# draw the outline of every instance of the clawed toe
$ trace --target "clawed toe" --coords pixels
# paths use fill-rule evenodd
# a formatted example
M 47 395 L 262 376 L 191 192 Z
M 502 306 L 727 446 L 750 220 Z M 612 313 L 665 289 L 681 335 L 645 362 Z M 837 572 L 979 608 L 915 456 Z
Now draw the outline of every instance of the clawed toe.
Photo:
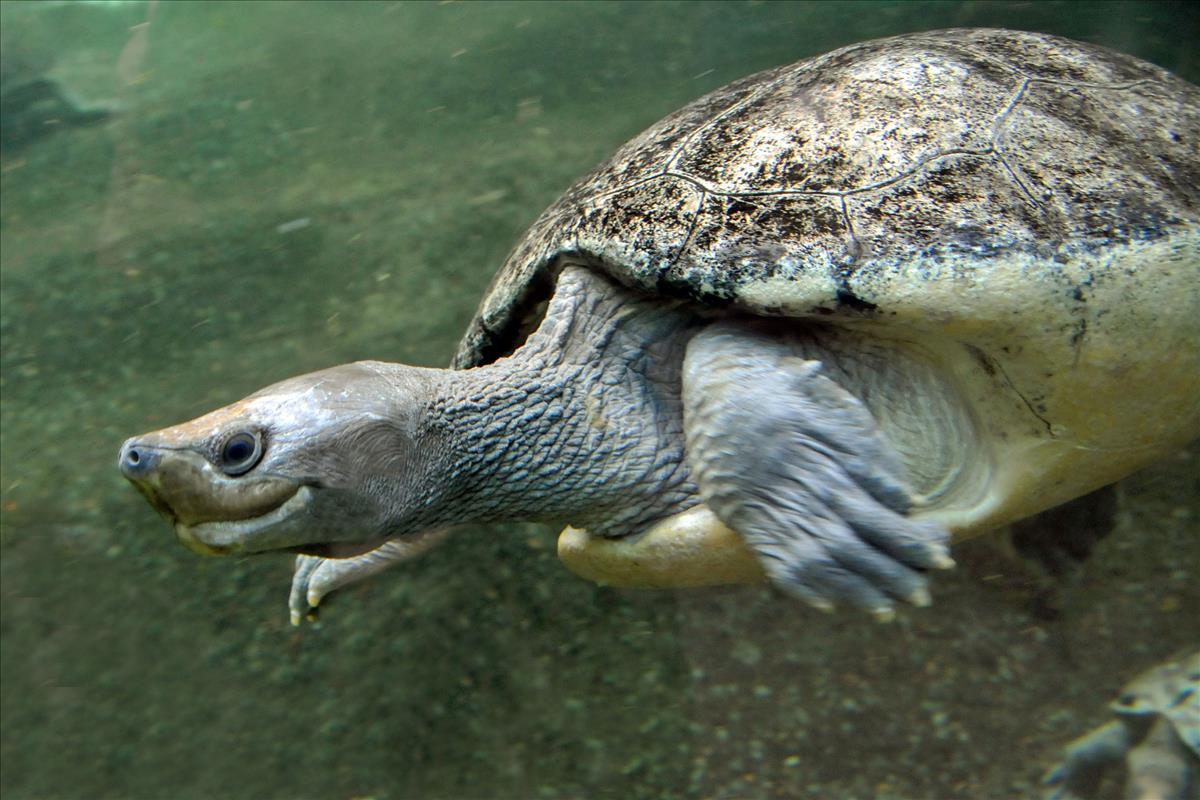
M 313 618 L 315 607 L 320 603 L 320 596 L 312 598 L 311 587 L 313 578 L 326 559 L 318 557 L 305 555 L 298 555 L 295 563 L 289 601 L 290 622 L 294 626 L 299 626 L 304 618 Z

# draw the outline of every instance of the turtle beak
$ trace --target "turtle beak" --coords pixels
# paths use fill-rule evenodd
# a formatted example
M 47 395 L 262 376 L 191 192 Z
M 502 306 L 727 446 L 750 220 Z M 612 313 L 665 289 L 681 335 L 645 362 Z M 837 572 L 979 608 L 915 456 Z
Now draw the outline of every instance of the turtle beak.
M 118 458 L 118 466 L 123 476 L 132 483 L 139 493 L 143 495 L 153 508 L 174 524 L 176 520 L 175 514 L 170 507 L 159 495 L 157 488 L 159 484 L 157 469 L 162 460 L 161 452 L 151 446 L 130 438 L 122 445 Z

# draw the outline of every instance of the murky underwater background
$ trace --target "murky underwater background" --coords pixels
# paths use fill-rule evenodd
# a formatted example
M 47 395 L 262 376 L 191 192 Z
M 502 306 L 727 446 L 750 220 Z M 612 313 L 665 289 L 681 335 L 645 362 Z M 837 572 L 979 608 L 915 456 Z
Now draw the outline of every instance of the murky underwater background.
M 328 601 L 318 624 L 292 629 L 287 619 L 288 556 L 213 561 L 189 554 L 115 470 L 115 452 L 123 437 L 191 417 L 278 379 L 360 357 L 444 366 L 493 271 L 524 228 L 569 182 L 664 113 L 732 79 L 857 40 L 917 29 L 988 24 L 1054 32 L 1126 50 L 1200 81 L 1197 8 L 1177 3 L 169 3 L 5 4 L 0 9 L 6 55 L 21 52 L 25 78 L 49 75 L 87 103 L 117 105 L 109 121 L 27 138 L 7 121 L 2 165 L 2 783 L 3 798 L 1000 798 L 1036 796 L 1039 777 L 1065 742 L 1106 719 L 1105 704 L 1127 678 L 1200 639 L 1200 455 L 1196 446 L 1118 485 L 1116 527 L 1083 565 L 1058 580 L 1012 552 L 1003 533 L 960 546 L 958 571 L 934 581 L 935 605 L 883 626 L 849 613 L 826 617 L 761 588 L 666 593 L 617 591 L 586 584 L 557 565 L 553 531 L 535 526 L 481 529 Z

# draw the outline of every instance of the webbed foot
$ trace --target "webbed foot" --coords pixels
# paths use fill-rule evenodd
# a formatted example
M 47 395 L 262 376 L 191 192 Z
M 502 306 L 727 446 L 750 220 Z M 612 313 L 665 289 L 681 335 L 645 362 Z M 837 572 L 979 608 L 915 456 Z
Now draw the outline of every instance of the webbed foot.
M 913 502 L 900 457 L 881 434 L 873 417 L 860 400 L 825 374 L 820 361 L 802 359 L 789 344 L 730 322 L 703 330 L 689 343 L 684 370 L 684 413 L 688 460 L 704 502 L 726 525 L 741 534 L 761 559 L 775 586 L 825 611 L 840 603 L 864 609 L 885 620 L 893 615 L 893 599 L 926 606 L 930 601 L 925 570 L 953 566 L 947 547 L 948 532 L 938 524 L 909 517 Z
M 1092 796 L 1096 793 L 1107 769 L 1124 758 L 1131 745 L 1128 729 L 1117 722 L 1110 722 L 1073 741 L 1064 748 L 1062 761 L 1044 775 L 1042 782 L 1048 788 L 1044 800 L 1074 800 Z

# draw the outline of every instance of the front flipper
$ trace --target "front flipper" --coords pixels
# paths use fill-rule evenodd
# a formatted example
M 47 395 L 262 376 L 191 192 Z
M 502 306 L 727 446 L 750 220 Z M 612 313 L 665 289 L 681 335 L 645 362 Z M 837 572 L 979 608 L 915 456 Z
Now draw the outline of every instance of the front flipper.
M 925 606 L 929 601 L 924 569 L 950 567 L 947 531 L 937 524 L 907 517 L 913 503 L 901 459 L 879 431 L 874 418 L 860 400 L 825 374 L 820 361 L 801 358 L 789 344 L 730 322 L 703 330 L 688 346 L 684 374 L 684 420 L 688 462 L 704 503 L 755 550 L 774 584 L 818 608 L 829 609 L 839 602 L 863 608 L 884 619 L 892 616 L 892 597 Z
M 443 530 L 425 534 L 418 538 L 391 540 L 375 549 L 354 557 L 340 559 L 301 555 L 296 558 L 289 600 L 290 619 L 293 625 L 299 625 L 302 619 L 310 616 L 325 596 L 345 586 L 371 577 L 400 562 L 408 560 L 424 552 L 445 538 L 448 531 Z
M 1071 742 L 1063 749 L 1063 760 L 1043 777 L 1043 786 L 1052 787 L 1046 795 L 1046 800 L 1070 800 L 1094 795 L 1103 777 L 1105 770 L 1124 759 L 1132 744 L 1130 730 L 1124 725 L 1115 721 L 1106 724 Z

